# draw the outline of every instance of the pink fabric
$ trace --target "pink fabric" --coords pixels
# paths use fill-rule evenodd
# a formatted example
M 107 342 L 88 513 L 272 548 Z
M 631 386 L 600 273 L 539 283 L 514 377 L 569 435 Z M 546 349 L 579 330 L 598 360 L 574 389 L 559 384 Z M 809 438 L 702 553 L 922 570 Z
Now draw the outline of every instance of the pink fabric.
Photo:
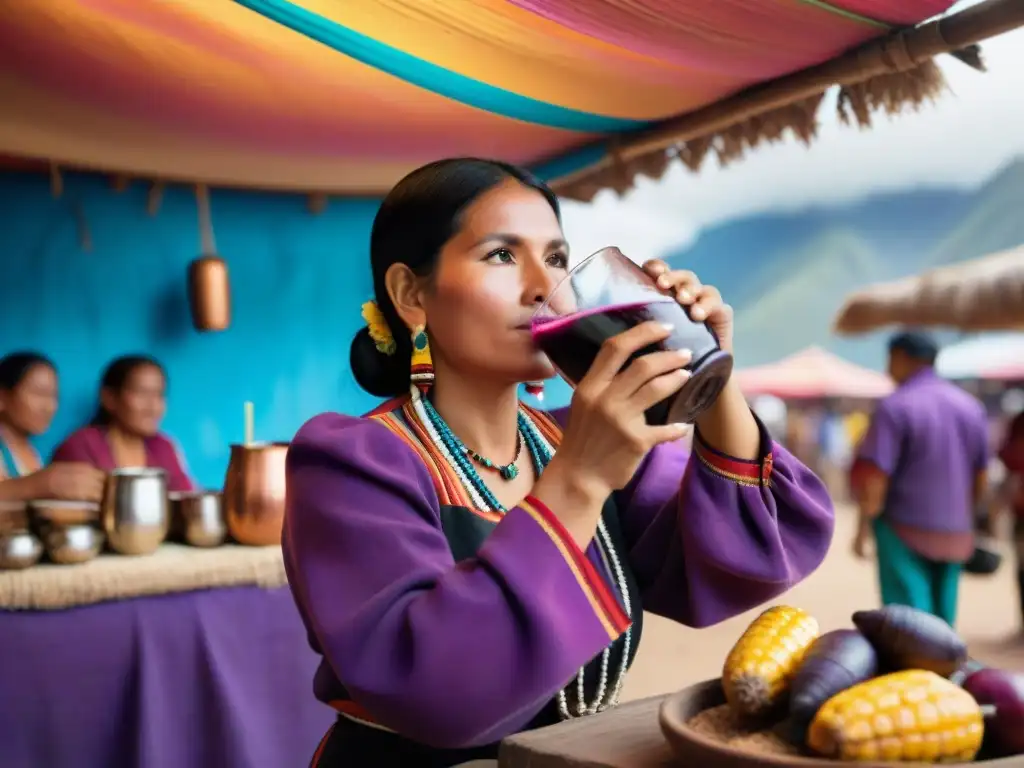
M 112 44 L 111 55 L 101 57 L 79 45 L 58 42 L 59 36 L 7 24 L 0 16 L 0 71 L 20 74 L 30 83 L 129 120 L 140 118 L 188 141 L 198 137 L 276 153 L 310 157 L 320 154 L 425 162 L 456 152 L 484 157 L 499 156 L 517 163 L 557 155 L 596 136 L 504 119 L 456 102 L 446 103 L 441 113 L 435 97 L 382 72 L 366 67 L 367 81 L 386 80 L 390 90 L 381 93 L 382 105 L 366 102 L 359 83 L 339 83 L 309 75 L 308 88 L 322 93 L 323 105 L 346 104 L 344 121 L 333 107 L 313 114 L 307 109 L 280 110 L 269 105 L 255 117 L 247 107 L 250 97 L 239 93 L 237 100 L 225 99 L 220 89 L 200 87 L 165 66 L 150 69 L 146 56 L 139 54 L 136 67 L 124 66 L 122 40 Z M 242 66 L 270 70 L 280 65 L 272 52 L 261 59 L 253 54 L 247 41 L 235 41 L 226 35 L 218 43 L 218 53 L 225 58 L 236 57 Z M 183 37 L 181 45 L 208 48 L 211 42 L 208 31 L 197 42 Z M 132 22 L 141 24 L 149 3 L 137 3 Z M 400 100 L 400 110 L 387 104 L 388 97 Z M 423 123 L 423 130 L 409 130 L 409 125 Z
M 87 463 L 108 472 L 116 468 L 114 458 L 106 437 L 106 432 L 102 427 L 86 426 L 76 431 L 61 443 L 53 454 L 52 461 L 79 462 Z M 168 477 L 168 490 L 173 492 L 190 491 L 196 488 L 194 481 L 189 477 L 180 454 L 171 440 L 161 433 L 146 440 L 145 446 L 147 466 L 166 470 Z
M 945 12 L 955 3 L 948 0 L 914 0 L 910 2 L 894 2 L 890 0 L 829 0 L 830 5 L 882 22 L 888 23 L 894 26 L 908 26 Z
M 646 56 L 708 72 L 734 75 L 752 83 L 770 79 L 832 58 L 848 48 L 879 36 L 879 27 L 848 19 L 800 0 L 592 0 L 508 0 L 515 5 L 578 32 Z M 904 0 L 900 4 L 887 0 L 845 0 L 839 5 L 871 17 L 893 17 L 902 24 L 923 20 L 953 5 L 953 0 Z

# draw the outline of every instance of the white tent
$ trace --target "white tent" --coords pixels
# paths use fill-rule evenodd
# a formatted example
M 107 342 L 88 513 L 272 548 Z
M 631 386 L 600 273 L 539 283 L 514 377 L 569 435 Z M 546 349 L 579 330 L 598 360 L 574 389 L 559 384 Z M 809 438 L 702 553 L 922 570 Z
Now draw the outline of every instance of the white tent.
M 953 379 L 981 379 L 996 378 L 1005 379 L 1014 378 L 1012 372 L 1016 370 L 1024 372 L 1024 332 L 1001 332 L 982 335 L 945 347 L 941 350 L 936 363 L 936 369 L 943 377 Z

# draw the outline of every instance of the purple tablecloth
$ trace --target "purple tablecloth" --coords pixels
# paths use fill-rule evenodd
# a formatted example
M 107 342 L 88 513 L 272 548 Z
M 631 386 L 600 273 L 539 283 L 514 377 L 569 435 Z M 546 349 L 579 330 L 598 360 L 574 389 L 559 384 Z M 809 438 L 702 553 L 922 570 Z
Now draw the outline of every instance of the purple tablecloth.
M 10 768 L 303 768 L 335 715 L 313 698 L 311 680 L 317 663 L 287 588 L 268 590 L 253 587 L 211 590 L 114 602 L 61 611 L 0 613 L 0 767 Z

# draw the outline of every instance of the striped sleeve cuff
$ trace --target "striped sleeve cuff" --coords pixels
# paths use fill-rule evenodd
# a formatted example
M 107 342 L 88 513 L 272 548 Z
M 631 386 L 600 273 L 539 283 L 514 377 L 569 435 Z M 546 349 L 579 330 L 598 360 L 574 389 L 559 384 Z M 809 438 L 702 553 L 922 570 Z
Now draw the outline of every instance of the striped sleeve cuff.
M 554 513 L 541 501 L 533 497 L 528 497 L 518 504 L 521 509 L 531 516 L 552 541 L 559 550 L 612 641 L 616 639 L 630 626 L 631 621 L 605 581 Z
M 763 424 L 755 415 L 760 434 L 759 458 L 754 460 L 744 460 L 729 456 L 711 447 L 700 434 L 698 429 L 694 431 L 693 451 L 702 466 L 712 473 L 724 479 L 743 485 L 757 487 L 770 487 L 773 468 L 772 440 Z

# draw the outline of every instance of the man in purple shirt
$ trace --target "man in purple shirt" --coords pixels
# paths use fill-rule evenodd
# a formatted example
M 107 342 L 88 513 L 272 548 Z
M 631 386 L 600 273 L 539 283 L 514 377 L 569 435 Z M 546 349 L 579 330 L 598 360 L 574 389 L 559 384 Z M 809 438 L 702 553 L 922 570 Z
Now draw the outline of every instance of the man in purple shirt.
M 898 386 L 895 392 L 879 403 L 870 427 L 858 450 L 855 493 L 861 514 L 853 552 L 864 558 L 872 531 L 875 539 L 883 604 L 905 604 L 933 613 L 951 624 L 955 621 L 960 568 L 973 552 L 974 508 L 984 494 L 988 452 L 988 424 L 982 404 L 957 386 L 938 377 L 933 368 L 938 349 L 931 337 L 917 332 L 903 332 L 892 338 L 889 344 L 889 373 Z

